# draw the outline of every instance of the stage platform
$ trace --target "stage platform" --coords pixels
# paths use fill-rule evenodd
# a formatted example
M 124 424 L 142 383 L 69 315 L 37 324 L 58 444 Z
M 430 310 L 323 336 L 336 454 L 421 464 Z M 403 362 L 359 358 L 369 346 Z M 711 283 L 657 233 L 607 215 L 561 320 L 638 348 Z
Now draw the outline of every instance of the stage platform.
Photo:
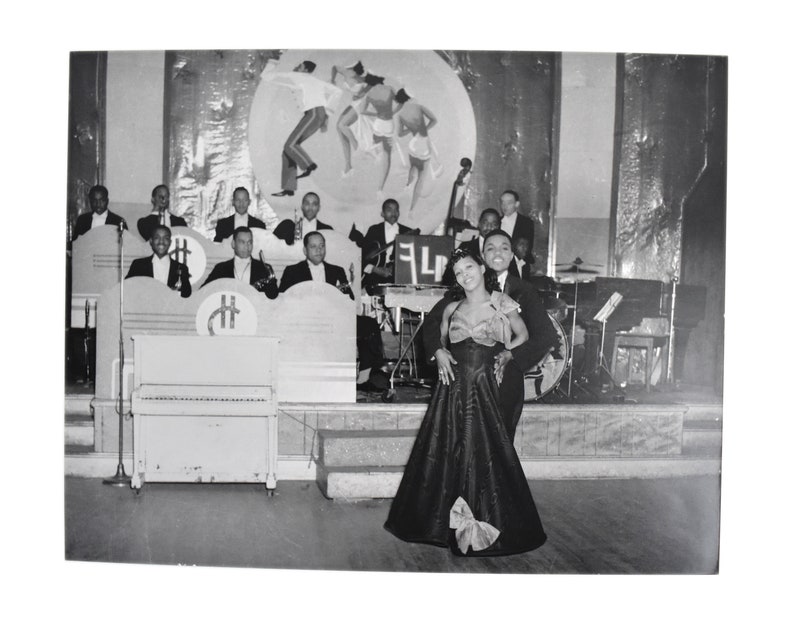
M 695 386 L 680 386 L 646 390 L 640 387 L 601 392 L 576 391 L 577 399 L 569 399 L 563 394 L 551 394 L 542 402 L 526 403 L 516 434 L 515 446 L 528 479 L 658 478 L 720 474 L 722 439 L 722 400 L 710 390 Z M 384 402 L 382 392 L 357 392 L 356 404 L 280 403 L 278 416 L 279 436 L 278 480 L 316 481 L 327 498 L 388 498 L 394 494 L 431 394 L 430 388 L 397 385 L 393 402 Z M 94 398 L 91 385 L 75 383 L 67 387 L 65 426 L 65 471 L 67 476 L 104 477 L 114 474 L 118 462 L 118 437 L 107 431 L 113 426 L 96 426 L 92 415 Z M 131 443 L 125 434 L 124 466 L 131 475 Z

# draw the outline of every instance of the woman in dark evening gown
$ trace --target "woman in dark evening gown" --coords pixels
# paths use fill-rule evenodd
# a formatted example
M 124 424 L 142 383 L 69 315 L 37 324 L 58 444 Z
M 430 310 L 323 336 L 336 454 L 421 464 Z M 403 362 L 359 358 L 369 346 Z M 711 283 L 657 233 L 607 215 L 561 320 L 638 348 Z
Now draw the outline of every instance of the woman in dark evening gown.
M 499 399 L 499 384 L 520 371 L 512 360 L 497 369 L 494 361 L 497 353 L 525 342 L 529 334 L 519 315 L 518 303 L 500 292 L 493 272 L 487 270 L 476 256 L 457 249 L 451 260 L 457 285 L 466 297 L 447 306 L 442 319 L 441 334 L 456 362 L 453 379 L 442 371 L 419 431 L 384 528 L 403 540 L 449 547 L 455 555 L 492 556 L 525 552 L 543 545 L 546 537 L 517 454 L 507 432 Z M 523 382 L 516 381 L 522 388 L 509 398 L 523 401 Z

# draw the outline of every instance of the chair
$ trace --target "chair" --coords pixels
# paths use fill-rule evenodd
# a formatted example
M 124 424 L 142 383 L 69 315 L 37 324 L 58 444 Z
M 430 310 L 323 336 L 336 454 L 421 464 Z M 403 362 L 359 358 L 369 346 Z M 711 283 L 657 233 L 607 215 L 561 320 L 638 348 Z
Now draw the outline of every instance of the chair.
M 644 349 L 646 358 L 644 382 L 646 391 L 650 391 L 651 380 L 654 366 L 654 349 L 658 347 L 666 347 L 667 336 L 656 336 L 649 334 L 623 333 L 615 333 L 612 356 L 611 371 L 613 377 L 616 377 L 616 371 L 618 352 L 620 348 L 625 348 L 629 349 L 629 369 L 626 380 L 628 384 L 631 377 L 631 370 L 632 349 Z M 662 355 L 663 362 L 662 377 L 665 377 L 665 356 Z

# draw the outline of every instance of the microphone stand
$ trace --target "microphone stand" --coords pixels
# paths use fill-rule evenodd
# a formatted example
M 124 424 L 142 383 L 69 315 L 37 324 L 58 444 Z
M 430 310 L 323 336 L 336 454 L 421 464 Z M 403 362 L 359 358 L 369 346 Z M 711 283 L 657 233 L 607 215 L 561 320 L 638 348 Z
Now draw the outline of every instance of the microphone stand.
M 568 362 L 568 379 L 567 392 L 566 396 L 571 399 L 573 372 L 574 354 L 575 344 L 576 326 L 578 303 L 578 292 L 579 278 L 578 265 L 576 265 L 577 269 L 576 273 L 575 286 L 574 303 L 572 320 L 570 346 L 570 354 Z
M 131 477 L 126 474 L 123 463 L 123 421 L 124 415 L 123 406 L 124 402 L 123 385 L 124 346 L 123 331 L 123 287 L 124 273 L 123 240 L 124 222 L 119 223 L 119 240 L 120 252 L 119 277 L 120 285 L 119 308 L 119 363 L 118 412 L 119 419 L 118 440 L 118 462 L 116 472 L 114 476 L 103 479 L 103 484 L 118 486 L 131 485 Z

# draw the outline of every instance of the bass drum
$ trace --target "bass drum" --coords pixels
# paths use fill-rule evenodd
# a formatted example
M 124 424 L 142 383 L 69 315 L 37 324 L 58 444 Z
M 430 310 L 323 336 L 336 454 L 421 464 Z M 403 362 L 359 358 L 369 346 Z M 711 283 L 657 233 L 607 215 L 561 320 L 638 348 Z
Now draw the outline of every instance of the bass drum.
M 553 317 L 549 316 L 559 337 L 559 346 L 550 352 L 538 365 L 527 371 L 524 375 L 524 402 L 530 402 L 537 401 L 556 388 L 560 382 L 565 372 L 569 358 L 569 343 L 566 335 L 558 320 Z

